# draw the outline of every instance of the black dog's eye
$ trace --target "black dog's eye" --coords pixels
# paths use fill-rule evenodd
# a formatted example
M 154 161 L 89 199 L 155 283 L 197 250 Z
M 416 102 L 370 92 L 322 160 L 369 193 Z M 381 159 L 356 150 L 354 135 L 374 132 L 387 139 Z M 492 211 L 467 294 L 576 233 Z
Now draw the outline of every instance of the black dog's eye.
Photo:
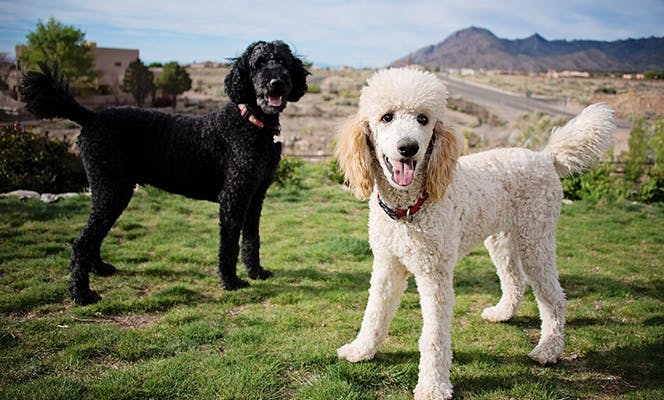
M 259 57 L 255 60 L 254 65 L 255 66 L 253 67 L 258 68 L 262 67 L 265 63 L 265 59 L 263 57 Z
M 417 122 L 421 124 L 422 125 L 427 125 L 429 121 L 427 116 L 423 114 L 419 114 L 417 117 Z
M 393 114 L 391 113 L 386 113 L 381 117 L 381 121 L 388 123 L 392 121 L 393 119 Z

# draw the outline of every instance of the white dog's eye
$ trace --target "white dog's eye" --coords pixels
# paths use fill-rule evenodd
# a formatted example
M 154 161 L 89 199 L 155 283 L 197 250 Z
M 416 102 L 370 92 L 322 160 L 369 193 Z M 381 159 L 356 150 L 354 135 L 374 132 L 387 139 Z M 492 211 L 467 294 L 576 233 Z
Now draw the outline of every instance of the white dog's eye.
M 421 124 L 422 125 L 427 125 L 428 123 L 428 118 L 427 116 L 423 114 L 419 114 L 417 117 L 417 122 Z
M 391 113 L 386 113 L 381 117 L 381 121 L 388 123 L 392 121 L 393 119 L 393 114 Z

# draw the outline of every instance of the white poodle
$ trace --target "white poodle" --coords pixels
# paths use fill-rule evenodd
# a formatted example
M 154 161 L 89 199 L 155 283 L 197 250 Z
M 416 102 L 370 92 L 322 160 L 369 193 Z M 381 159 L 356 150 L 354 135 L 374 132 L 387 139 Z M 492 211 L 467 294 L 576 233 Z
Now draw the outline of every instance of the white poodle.
M 450 366 L 452 357 L 450 332 L 454 301 L 453 270 L 458 260 L 484 241 L 499 276 L 503 296 L 497 304 L 484 310 L 481 317 L 489 321 L 505 321 L 513 316 L 529 284 L 534 290 L 542 321 L 540 342 L 528 356 L 542 364 L 555 363 L 563 349 L 566 302 L 556 268 L 556 226 L 563 196 L 560 178 L 586 169 L 601 156 L 610 144 L 613 128 L 613 111 L 604 104 L 590 105 L 561 129 L 554 129 L 545 150 L 536 152 L 521 148 L 497 149 L 460 157 L 457 137 L 444 121 L 447 93 L 445 85 L 431 73 L 414 69 L 390 69 L 379 71 L 370 78 L 361 93 L 358 112 L 340 132 L 336 152 L 339 163 L 354 194 L 361 198 L 370 198 L 369 239 L 374 257 L 368 303 L 358 336 L 354 341 L 338 349 L 338 356 L 353 362 L 371 359 L 380 348 L 407 284 L 407 278 L 413 273 L 419 291 L 423 322 L 419 344 L 420 358 L 418 383 L 414 391 L 416 399 L 451 399 Z

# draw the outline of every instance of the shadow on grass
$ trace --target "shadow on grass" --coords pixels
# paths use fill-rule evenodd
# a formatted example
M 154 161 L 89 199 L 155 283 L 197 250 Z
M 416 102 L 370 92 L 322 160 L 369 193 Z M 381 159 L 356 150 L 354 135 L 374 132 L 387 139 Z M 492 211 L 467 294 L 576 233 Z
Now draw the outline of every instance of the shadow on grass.
M 511 398 L 523 398 L 538 399 L 561 398 L 567 397 L 565 392 L 571 389 L 570 384 L 563 374 L 542 373 L 543 367 L 534 366 L 529 360 L 519 357 L 509 357 L 479 353 L 455 353 L 455 360 L 453 364 L 452 383 L 454 387 L 454 398 L 461 398 L 474 397 L 480 395 L 497 395 L 501 397 L 507 395 Z M 572 383 L 571 385 L 580 386 L 576 389 L 587 387 L 587 383 Z M 473 369 L 473 373 L 467 375 L 462 372 Z M 478 373 L 477 368 L 482 368 Z
M 621 318 L 598 318 L 576 317 L 568 317 L 565 325 L 568 328 L 578 328 L 600 326 L 616 325 L 617 326 L 626 324 Z M 501 323 L 517 327 L 523 330 L 528 329 L 539 329 L 541 321 L 537 316 L 526 316 L 518 315 L 507 321 Z M 652 323 L 650 325 L 659 325 L 663 323 Z
M 583 359 L 570 363 L 564 363 L 577 373 L 577 368 L 581 367 L 589 371 L 601 371 L 608 376 L 619 376 L 622 384 L 631 387 L 647 388 L 645 387 L 664 389 L 664 374 L 661 369 L 664 364 L 664 338 L 652 338 L 653 342 L 639 345 L 620 347 L 606 351 L 589 352 Z
M 329 273 L 306 269 L 294 271 L 279 271 L 277 277 L 266 281 L 250 281 L 251 287 L 233 291 L 225 291 L 219 282 L 215 290 L 219 291 L 211 296 L 193 289 L 185 284 L 171 284 L 167 287 L 153 293 L 133 298 L 117 299 L 113 299 L 113 293 L 100 293 L 103 298 L 97 303 L 78 309 L 84 314 L 92 314 L 115 315 L 119 314 L 164 312 L 181 305 L 194 306 L 198 304 L 228 304 L 234 306 L 240 306 L 260 303 L 276 297 L 292 294 L 297 291 L 305 293 L 310 299 L 336 292 L 344 294 L 355 291 L 365 291 L 366 287 L 358 287 L 355 282 L 362 282 L 368 285 L 369 273 Z M 208 279 L 217 270 L 208 272 L 204 271 L 198 272 L 163 269 L 142 271 L 131 271 L 119 269 L 115 276 L 127 277 L 142 276 L 161 278 L 165 280 L 169 278 Z M 30 307 L 23 307 L 20 312 L 25 313 L 31 311 Z M 42 303 L 34 303 L 31 308 L 42 306 Z M 95 276 L 94 280 L 105 279 Z M 303 279 L 311 283 L 302 283 Z M 95 281 L 91 285 L 95 290 Z
M 588 275 L 561 273 L 560 281 L 568 299 L 584 298 L 591 294 L 600 294 L 604 297 L 626 298 L 624 296 L 631 296 L 635 298 L 649 297 L 664 302 L 664 279 L 651 279 L 647 281 L 628 282 L 611 278 L 597 274 Z M 489 267 L 475 268 L 471 270 L 465 269 L 460 274 L 459 270 L 455 272 L 455 290 L 457 295 L 472 294 L 490 294 L 500 297 L 500 284 L 496 273 L 489 261 L 487 260 Z
M 500 393 L 513 395 L 517 394 L 523 398 L 555 398 L 566 397 L 573 393 L 602 398 L 628 394 L 635 391 L 664 388 L 660 367 L 664 358 L 663 343 L 652 343 L 639 346 L 627 347 L 605 352 L 592 352 L 583 357 L 570 360 L 563 360 L 552 366 L 539 366 L 525 355 L 508 356 L 483 352 L 458 351 L 453 354 L 452 371 L 452 380 L 455 398 L 473 397 L 482 394 Z M 403 368 L 408 382 L 417 382 L 417 368 L 409 368 L 418 363 L 419 352 L 379 352 L 371 362 L 388 369 L 392 367 Z M 351 376 L 346 378 L 352 383 L 363 384 L 362 377 Z M 570 375 L 583 376 L 583 378 L 571 380 Z
M 466 379 L 461 375 L 455 386 L 455 393 L 460 394 L 466 387 L 470 394 L 478 391 L 502 389 L 510 390 L 516 386 L 540 379 L 546 387 L 553 388 L 568 386 L 575 394 L 587 391 L 587 395 L 623 395 L 635 390 L 664 389 L 661 367 L 664 363 L 664 337 L 654 337 L 642 341 L 642 344 L 588 352 L 582 356 L 576 356 L 561 360 L 555 365 L 544 367 L 536 366 L 526 355 L 513 357 L 477 352 L 455 352 L 453 363 L 459 367 L 475 364 L 486 365 L 487 375 L 480 378 Z M 625 326 L 624 321 L 610 318 L 570 318 L 566 324 L 568 328 L 579 328 L 591 326 L 600 326 L 610 330 L 612 326 Z M 491 377 L 492 364 L 497 369 L 506 364 L 526 366 L 535 371 L 552 370 L 555 374 L 528 373 L 524 374 L 520 373 L 500 378 Z M 509 321 L 504 323 L 524 330 L 538 329 L 540 322 L 538 317 L 516 316 Z M 664 324 L 664 318 L 650 318 L 644 325 L 655 326 Z M 586 378 L 578 380 L 570 380 L 565 378 L 571 374 L 581 375 Z M 398 356 L 395 362 L 402 362 Z
M 179 270 L 172 268 L 147 268 L 140 270 L 118 269 L 117 276 L 136 277 L 144 277 L 168 280 L 170 279 L 187 278 L 205 279 L 211 275 L 216 273 L 216 267 L 213 268 L 201 267 L 201 272 L 195 269 Z M 139 262 L 146 262 L 152 260 L 148 257 L 138 257 L 135 259 Z M 133 258 L 130 262 L 134 263 L 136 262 Z
M 90 202 L 87 196 L 63 201 L 55 207 L 51 204 L 47 204 L 37 200 L 29 200 L 21 201 L 17 199 L 0 199 L 0 215 L 13 227 L 18 227 L 30 221 L 48 221 L 60 218 L 64 216 L 85 215 L 88 211 L 90 206 Z
M 561 284 L 566 293 L 568 298 L 583 298 L 589 294 L 601 294 L 607 297 L 623 298 L 627 295 L 638 298 L 643 297 L 650 297 L 660 301 L 664 301 L 664 280 L 658 279 L 653 279 L 646 282 L 628 282 L 612 279 L 605 276 L 598 275 L 594 275 L 590 278 L 586 275 L 579 275 L 563 274 L 561 277 Z

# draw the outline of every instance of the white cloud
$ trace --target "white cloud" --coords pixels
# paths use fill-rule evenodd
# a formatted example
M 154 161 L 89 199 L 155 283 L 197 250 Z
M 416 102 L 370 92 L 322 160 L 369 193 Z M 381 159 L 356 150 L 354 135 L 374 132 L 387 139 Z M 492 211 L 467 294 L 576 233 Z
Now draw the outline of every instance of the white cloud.
M 433 0 L 398 1 L 394 0 L 313 0 L 189 1 L 162 0 L 158 2 L 67 0 L 55 2 L 51 0 L 0 0 L 0 51 L 13 50 L 13 44 L 24 41 L 27 33 L 34 29 L 38 19 L 45 21 L 51 16 L 68 25 L 72 25 L 86 32 L 86 39 L 98 42 L 99 46 L 139 47 L 143 58 L 161 61 L 173 59 L 183 62 L 236 56 L 250 41 L 281 39 L 291 44 L 311 61 L 327 64 L 349 64 L 357 66 L 381 66 L 423 46 L 438 43 L 455 31 L 472 25 L 487 28 L 500 37 L 523 38 L 537 32 L 548 39 L 596 39 L 613 40 L 625 37 L 663 36 L 664 4 L 661 0 L 634 0 L 630 2 L 608 2 L 601 0 L 518 1 L 512 0 L 491 3 L 468 0 L 437 1 Z

